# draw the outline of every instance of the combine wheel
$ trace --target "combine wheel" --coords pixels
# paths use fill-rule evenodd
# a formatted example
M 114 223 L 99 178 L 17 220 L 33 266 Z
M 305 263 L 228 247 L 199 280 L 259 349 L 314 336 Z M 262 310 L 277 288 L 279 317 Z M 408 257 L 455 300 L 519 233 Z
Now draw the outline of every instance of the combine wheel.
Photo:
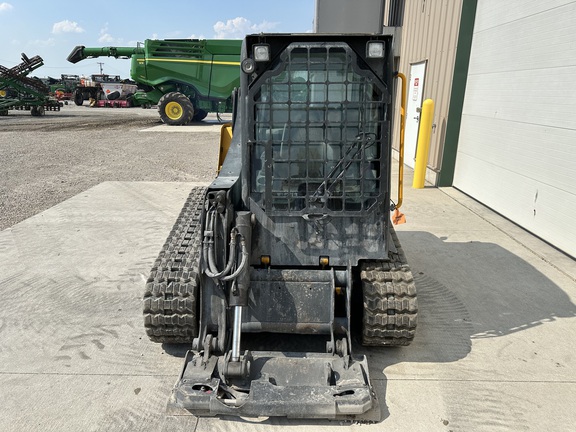
M 194 108 L 192 103 L 188 97 L 181 93 L 177 92 L 171 92 L 162 96 L 158 103 L 158 110 L 161 118 L 164 123 L 170 125 L 183 125 L 189 123 L 192 119 L 194 115 Z
M 150 339 L 155 342 L 166 343 L 191 343 L 198 333 L 197 303 L 200 278 L 199 270 L 202 236 L 201 222 L 202 210 L 204 204 L 205 188 L 195 187 L 191 192 L 169 236 L 152 268 L 151 272 L 146 284 L 144 299 L 144 319 L 146 331 Z
M 391 233 L 397 252 L 389 254 L 390 261 L 369 261 L 361 264 L 361 277 L 363 292 L 363 315 L 362 344 L 366 346 L 405 346 L 410 344 L 414 338 L 417 322 L 417 305 L 416 288 L 413 277 L 395 232 L 391 227 Z
M 205 119 L 208 113 L 207 112 L 207 111 L 201 109 L 196 111 L 193 117 L 193 121 L 199 122 Z

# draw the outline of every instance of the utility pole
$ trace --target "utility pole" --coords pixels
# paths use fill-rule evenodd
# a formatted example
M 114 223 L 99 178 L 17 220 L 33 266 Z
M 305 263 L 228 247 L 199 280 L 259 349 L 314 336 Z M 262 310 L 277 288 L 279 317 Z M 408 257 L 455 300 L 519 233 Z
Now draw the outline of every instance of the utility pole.
M 97 62 L 98 65 L 99 63 L 100 71 L 101 76 L 103 73 L 103 67 L 104 63 L 102 62 Z

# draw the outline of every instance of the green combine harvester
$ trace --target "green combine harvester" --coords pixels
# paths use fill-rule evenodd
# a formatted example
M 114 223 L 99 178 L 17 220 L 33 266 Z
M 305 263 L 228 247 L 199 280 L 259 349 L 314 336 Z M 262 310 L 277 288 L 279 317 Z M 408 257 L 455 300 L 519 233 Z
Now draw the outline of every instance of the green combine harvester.
M 0 115 L 3 116 L 7 115 L 9 109 L 29 110 L 32 116 L 38 116 L 44 115 L 45 111 L 60 111 L 60 103 L 55 99 L 49 96 L 50 89 L 41 80 L 27 76 L 29 73 L 43 65 L 43 59 L 39 56 L 35 56 L 31 58 L 22 53 L 22 62 L 14 67 L 10 68 L 0 65 Z
M 202 121 L 209 112 L 223 113 L 232 112 L 232 92 L 240 84 L 240 54 L 242 40 L 212 40 L 178 39 L 156 40 L 149 39 L 135 47 L 111 47 L 89 48 L 78 45 L 67 58 L 73 64 L 85 59 L 105 56 L 119 58 L 131 58 L 131 79 L 138 83 L 139 89 L 132 97 L 134 105 L 145 107 L 157 105 L 162 121 L 170 125 L 183 125 L 193 121 Z

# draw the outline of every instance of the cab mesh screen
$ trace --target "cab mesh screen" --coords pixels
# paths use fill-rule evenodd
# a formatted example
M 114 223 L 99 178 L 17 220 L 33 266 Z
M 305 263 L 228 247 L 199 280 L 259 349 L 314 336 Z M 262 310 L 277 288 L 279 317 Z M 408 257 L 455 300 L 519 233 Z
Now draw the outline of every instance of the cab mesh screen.
M 358 67 L 354 53 L 347 47 L 330 46 L 310 47 L 290 46 L 283 55 L 284 59 L 274 71 L 263 78 L 252 99 L 255 121 L 252 131 L 252 149 L 251 196 L 267 212 L 282 214 L 298 214 L 315 213 L 336 215 L 363 212 L 375 204 L 380 193 L 382 168 L 382 142 L 386 137 L 382 126 L 386 107 L 385 97 L 386 89 L 371 73 Z

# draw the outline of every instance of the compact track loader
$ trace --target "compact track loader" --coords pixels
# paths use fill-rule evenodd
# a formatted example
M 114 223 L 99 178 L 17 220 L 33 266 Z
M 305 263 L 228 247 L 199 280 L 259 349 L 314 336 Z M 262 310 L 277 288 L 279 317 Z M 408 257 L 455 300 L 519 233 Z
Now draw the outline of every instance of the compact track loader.
M 377 397 L 371 385 L 366 357 L 352 354 L 352 324 L 358 322 L 363 346 L 407 346 L 414 337 L 417 313 L 416 288 L 389 218 L 396 205 L 391 200 L 391 122 L 394 74 L 391 35 L 260 34 L 247 36 L 242 47 L 241 87 L 236 91 L 232 139 L 219 174 L 209 187 L 193 189 L 154 266 L 147 283 L 144 299 L 145 330 L 155 342 L 191 344 L 183 369 L 169 401 L 169 413 L 190 412 L 197 415 L 282 416 L 301 418 L 359 418 L 378 420 Z M 257 351 L 244 348 L 245 342 L 257 332 L 262 343 L 275 346 L 281 334 L 315 335 L 322 340 L 322 352 Z

